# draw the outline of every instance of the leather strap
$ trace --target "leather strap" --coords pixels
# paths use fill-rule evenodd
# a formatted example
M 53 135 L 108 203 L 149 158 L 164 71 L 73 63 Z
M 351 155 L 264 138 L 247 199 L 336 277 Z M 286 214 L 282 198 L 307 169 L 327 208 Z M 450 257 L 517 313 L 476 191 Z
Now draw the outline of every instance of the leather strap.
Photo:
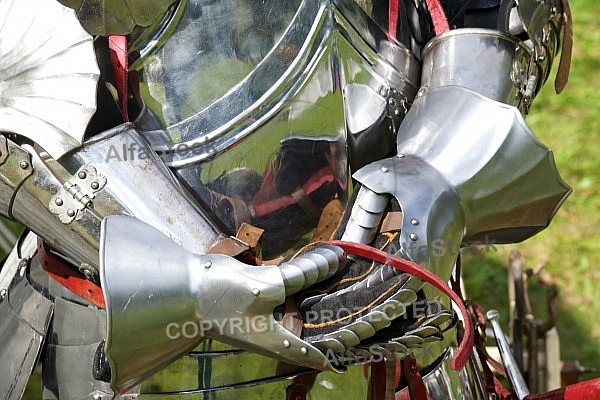
M 256 255 L 260 253 L 260 242 L 264 230 L 253 226 L 243 221 L 235 237 L 229 237 L 221 241 L 211 248 L 207 253 L 210 254 L 221 254 L 235 257 L 250 250 L 253 255 Z M 256 264 L 262 264 L 262 262 Z
M 100 287 L 88 279 L 71 265 L 66 263 L 64 260 L 52 253 L 49 245 L 40 238 L 38 238 L 38 256 L 42 267 L 47 274 L 67 289 L 86 300 L 100 308 L 105 309 L 105 303 L 102 291 Z
M 403 221 L 403 215 L 401 211 L 393 211 L 387 213 L 384 217 L 380 227 L 379 232 L 396 232 L 401 230 Z
M 333 199 L 326 205 L 321 213 L 317 227 L 313 233 L 312 242 L 316 242 L 325 241 L 331 239 L 337 228 L 339 223 L 343 216 L 344 211 L 344 207 L 342 203 L 339 199 Z
M 388 26 L 389 34 L 392 38 L 396 38 L 397 34 L 397 27 L 399 11 L 399 0 L 389 0 L 388 19 L 389 28 Z
M 303 321 L 295 300 L 292 296 L 291 296 L 286 299 L 285 308 L 285 313 L 280 323 L 281 325 L 296 336 L 299 337 L 301 336 L 303 325 Z
M 439 0 L 426 0 L 426 3 L 431 16 L 434 27 L 435 34 L 438 35 L 442 33 L 450 30 L 449 24 L 443 8 Z
M 293 378 L 292 383 L 287 387 L 286 392 L 286 400 L 306 400 L 307 396 L 308 390 L 313 386 L 319 371 L 309 373 L 305 374 L 301 374 Z
M 385 360 L 381 360 L 376 362 L 372 362 L 370 365 L 370 374 L 368 386 L 368 393 L 367 400 L 386 400 L 386 364 Z
M 119 99 L 123 122 L 129 122 L 128 109 L 128 60 L 127 41 L 126 36 L 116 35 L 112 35 L 108 37 L 108 42 L 116 88 Z
M 555 81 L 555 90 L 557 94 L 561 93 L 568 81 L 568 77 L 570 72 L 570 68 L 572 55 L 573 37 L 573 29 L 571 12 L 568 0 L 562 0 L 564 29 L 565 29 L 564 34 L 559 65 Z
M 406 378 L 408 382 L 409 391 L 411 395 L 411 399 L 416 400 L 428 400 L 427 391 L 420 373 L 417 366 L 416 359 L 412 357 L 406 357 L 403 361 L 403 370 Z

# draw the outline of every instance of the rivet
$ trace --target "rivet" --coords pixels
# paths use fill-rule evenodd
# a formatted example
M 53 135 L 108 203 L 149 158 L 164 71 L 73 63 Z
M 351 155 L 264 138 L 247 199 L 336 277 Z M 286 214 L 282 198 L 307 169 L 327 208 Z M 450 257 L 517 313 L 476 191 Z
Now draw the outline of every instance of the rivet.
M 261 289 L 255 288 L 252 289 L 252 293 L 255 297 L 256 296 L 260 295 L 261 291 L 259 290 Z
M 92 189 L 97 190 L 99 187 L 100 186 L 98 182 L 95 181 L 90 184 L 92 185 L 90 185 Z
M 29 163 L 26 161 L 21 161 L 19 164 L 20 168 L 23 169 L 27 169 L 29 167 Z
M 286 347 L 286 349 L 291 347 L 291 346 L 290 342 L 286 339 L 287 340 L 283 340 L 282 344 L 285 349 Z
M 62 206 L 63 204 L 63 200 L 60 198 L 56 198 L 55 200 L 55 204 L 58 206 Z
M 419 221 L 416 219 L 414 218 L 410 220 L 410 223 L 415 226 L 418 225 L 419 225 Z
M 410 240 L 414 241 L 418 240 L 418 235 L 415 233 L 411 233 L 409 236 Z
M 78 172 L 78 176 L 80 179 L 84 179 L 88 176 L 87 175 L 85 171 L 82 171 Z
M 210 261 L 206 261 L 203 265 L 204 268 L 206 269 L 210 269 L 212 265 L 212 262 Z
M 300 350 L 301 354 L 305 355 L 308 354 L 308 349 L 305 347 L 301 347 Z
M 388 98 L 388 104 L 392 107 L 394 107 L 396 103 L 396 100 L 394 98 L 390 98 L 389 100 Z
M 390 170 L 386 167 L 382 167 L 380 168 L 381 172 L 386 173 Z
M 7 293 L 7 289 L 2 289 L 0 292 L 0 301 L 4 300 L 6 298 L 8 291 Z
M 67 210 L 67 215 L 70 217 L 74 217 L 75 215 L 75 211 L 71 209 Z

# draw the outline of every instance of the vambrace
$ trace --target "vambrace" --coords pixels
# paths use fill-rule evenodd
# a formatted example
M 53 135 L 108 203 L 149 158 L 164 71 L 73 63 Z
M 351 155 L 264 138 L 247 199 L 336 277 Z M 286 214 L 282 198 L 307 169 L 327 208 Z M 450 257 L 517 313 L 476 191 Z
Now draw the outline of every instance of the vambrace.
M 7 217 L 18 221 L 30 228 L 93 280 L 97 279 L 99 264 L 98 255 L 101 221 L 105 216 L 119 214 L 133 215 L 148 222 L 183 246 L 197 252 L 205 252 L 218 238 L 217 231 L 208 218 L 192 204 L 160 159 L 130 125 L 122 125 L 87 142 L 78 150 L 63 156 L 59 162 L 51 158 L 48 154 L 28 145 L 20 146 L 2 137 L 5 157 L 0 162 L 0 181 L 1 187 L 0 212 Z M 133 152 L 135 157 L 115 160 L 107 159 L 108 155 L 117 152 L 127 157 L 126 153 Z

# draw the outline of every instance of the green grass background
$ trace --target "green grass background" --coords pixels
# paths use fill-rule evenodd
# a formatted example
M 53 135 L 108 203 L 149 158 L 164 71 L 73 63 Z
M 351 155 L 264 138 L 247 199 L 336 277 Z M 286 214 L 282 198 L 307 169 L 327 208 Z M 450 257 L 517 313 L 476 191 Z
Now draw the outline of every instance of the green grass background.
M 498 308 L 506 317 L 507 301 L 506 259 L 509 251 L 515 249 L 522 253 L 526 267 L 534 268 L 544 262 L 546 271 L 553 275 L 560 288 L 557 327 L 560 335 L 562 358 L 566 360 L 579 360 L 582 365 L 596 368 L 599 372 L 588 374 L 584 378 L 600 377 L 600 198 L 597 187 L 600 183 L 600 10 L 597 0 L 571 0 L 575 31 L 573 60 L 569 84 L 563 93 L 557 96 L 554 92 L 552 82 L 548 82 L 536 100 L 526 121 L 539 138 L 554 150 L 556 162 L 561 175 L 575 190 L 559 211 L 550 227 L 534 237 L 520 244 L 498 246 L 498 253 L 488 253 L 477 256 L 467 255 L 464 259 L 464 278 L 469 297 L 486 308 Z M 39 399 L 39 377 L 35 376 L 24 398 Z M 545 313 L 541 309 L 537 316 L 544 319 Z M 539 294 L 544 288 L 532 288 Z
M 522 254 L 526 267 L 535 268 L 543 262 L 546 266 L 544 270 L 553 275 L 560 289 L 557 327 L 561 341 L 562 360 L 579 360 L 582 365 L 596 368 L 598 372 L 585 375 L 585 379 L 600 375 L 600 197 L 597 189 L 600 184 L 600 5 L 597 0 L 571 0 L 575 34 L 572 66 L 568 86 L 559 96 L 555 94 L 551 77 L 536 100 L 526 121 L 537 136 L 553 150 L 558 169 L 564 180 L 573 187 L 573 192 L 556 215 L 549 228 L 523 243 L 498 247 L 499 252 L 465 257 L 464 277 L 469 296 L 486 308 L 496 307 L 503 311 L 507 308 L 506 289 L 507 285 L 506 260 L 510 250 L 518 250 Z M 545 314 L 542 308 L 536 317 L 544 320 Z M 537 288 L 538 295 L 545 289 Z

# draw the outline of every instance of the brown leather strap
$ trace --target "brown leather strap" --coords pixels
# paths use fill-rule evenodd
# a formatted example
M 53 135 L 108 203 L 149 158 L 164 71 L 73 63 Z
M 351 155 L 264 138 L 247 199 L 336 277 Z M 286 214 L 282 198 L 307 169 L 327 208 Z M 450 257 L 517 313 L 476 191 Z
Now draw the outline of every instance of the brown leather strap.
M 255 251 L 256 254 L 258 254 L 260 250 L 260 243 L 264 230 L 244 222 L 243 222 L 238 230 L 236 234 L 236 238 L 242 241 Z
M 318 225 L 314 232 L 312 239 L 313 242 L 325 241 L 331 239 L 343 215 L 344 209 L 342 202 L 338 199 L 333 199 L 324 208 L 319 219 Z
M 367 400 L 385 400 L 386 396 L 386 367 L 385 360 L 381 360 L 376 362 L 372 362 L 370 366 L 370 374 L 368 386 L 368 393 Z
M 306 400 L 308 391 L 313 385 L 319 372 L 315 371 L 310 373 L 298 375 L 293 379 L 291 384 L 286 388 L 286 400 Z
M 106 307 L 102 291 L 100 287 L 88 279 L 73 266 L 54 254 L 52 252 L 49 245 L 40 238 L 38 238 L 38 256 L 42 267 L 47 274 L 67 289 L 98 307 L 103 309 Z
M 229 237 L 218 243 L 210 249 L 209 248 L 208 254 L 221 254 L 235 257 L 249 250 L 255 255 L 259 254 L 260 250 L 260 242 L 264 230 L 243 222 L 240 227 L 235 237 Z
M 385 215 L 380 228 L 380 232 L 393 232 L 400 231 L 402 227 L 403 219 L 403 215 L 401 211 L 396 211 L 394 212 L 389 212 Z
M 568 77 L 570 72 L 570 68 L 572 55 L 573 39 L 573 31 L 572 16 L 568 0 L 562 0 L 563 11 L 564 33 L 560 60 L 555 82 L 555 90 L 557 94 L 561 93 L 568 81 Z
M 317 207 L 315 206 L 302 187 L 299 186 L 295 191 L 290 194 L 295 203 L 298 204 L 311 219 L 315 219 L 319 216 L 319 212 Z
M 293 333 L 295 336 L 300 337 L 302 331 L 303 325 L 303 321 L 300 315 L 296 302 L 293 297 L 287 297 L 285 305 L 285 312 L 280 324 L 289 331 Z
M 395 400 L 395 390 L 398 384 L 400 377 L 399 361 L 394 359 L 391 360 L 383 359 L 370 363 L 370 372 L 368 388 L 368 400 Z
M 230 237 L 224 239 L 208 250 L 207 254 L 218 254 L 227 255 L 233 257 L 237 256 L 250 249 L 246 244 L 240 241 Z
M 411 397 L 411 399 L 416 400 L 427 400 L 428 398 L 427 391 L 420 373 L 417 366 L 416 359 L 410 357 L 406 357 L 403 361 L 404 373 L 406 378 L 408 382 L 408 386 Z

